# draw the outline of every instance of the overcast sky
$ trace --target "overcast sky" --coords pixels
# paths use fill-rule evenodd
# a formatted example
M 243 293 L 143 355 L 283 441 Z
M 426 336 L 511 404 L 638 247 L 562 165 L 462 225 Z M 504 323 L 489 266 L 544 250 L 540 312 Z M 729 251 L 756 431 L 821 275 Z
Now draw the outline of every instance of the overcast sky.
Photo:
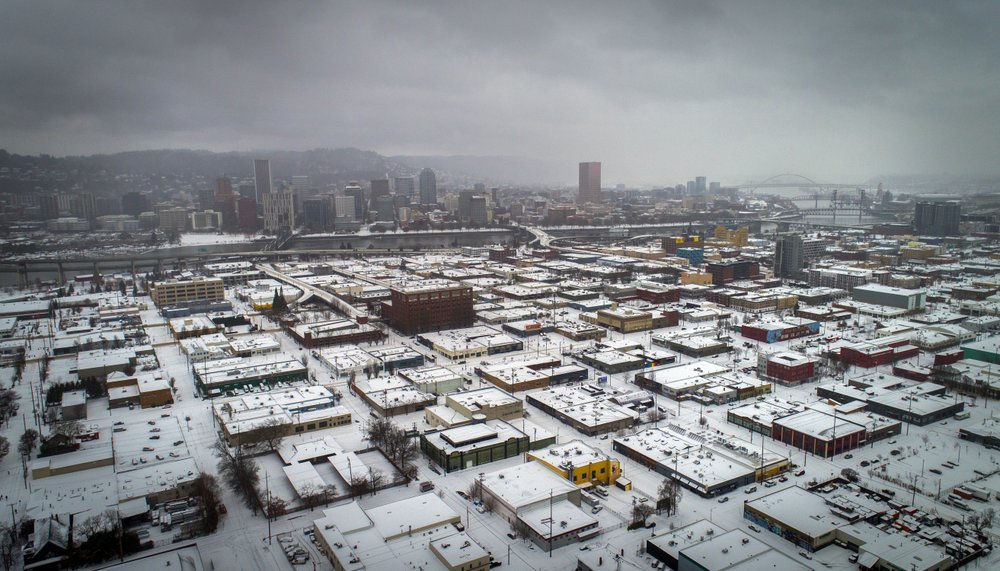
M 881 173 L 996 173 L 1000 146 L 1000 2 L 805 2 L 666 2 L 359 1 L 355 2 L 222 0 L 176 1 L 82 1 L 7 0 L 0 23 L 0 147 L 19 153 L 85 154 L 154 148 L 199 148 L 219 151 L 353 146 L 386 154 L 522 155 L 566 163 L 566 182 L 575 180 L 577 161 L 602 160 L 605 183 L 676 183 L 700 175 L 733 183 L 733 177 L 793 172 L 830 182 L 856 182 Z

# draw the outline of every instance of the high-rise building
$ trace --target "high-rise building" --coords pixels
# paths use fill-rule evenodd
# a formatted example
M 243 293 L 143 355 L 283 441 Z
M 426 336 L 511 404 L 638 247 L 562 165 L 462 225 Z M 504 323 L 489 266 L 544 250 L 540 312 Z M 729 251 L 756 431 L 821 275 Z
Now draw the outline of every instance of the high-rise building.
M 792 277 L 802 271 L 804 255 L 802 236 L 796 233 L 784 233 L 777 236 L 775 247 L 774 272 L 775 276 L 780 277 Z
M 304 193 L 311 189 L 312 186 L 309 175 L 292 175 L 292 188 L 295 193 Z
M 916 204 L 914 220 L 915 230 L 919 235 L 938 236 L 958 236 L 961 217 L 961 204 L 957 201 L 921 201 Z
M 353 199 L 353 218 L 357 221 L 364 221 L 364 189 L 356 182 L 351 182 L 344 188 L 344 196 L 349 197 Z M 338 216 L 340 216 L 341 212 L 338 212 Z
M 705 194 L 707 191 L 707 178 L 704 176 L 698 176 L 695 180 L 695 192 L 698 194 Z
M 272 181 L 270 160 L 265 159 L 254 159 L 254 166 L 255 197 L 258 204 L 262 204 L 262 197 L 263 195 L 272 193 Z
M 242 232 L 256 232 L 258 227 L 257 214 L 257 207 L 256 202 L 253 198 L 247 197 L 240 197 L 236 203 L 236 213 L 238 229 Z
M 388 179 L 374 179 L 370 181 L 370 201 L 375 202 L 378 197 L 383 196 L 388 196 L 390 193 L 390 183 Z
M 95 220 L 97 215 L 96 203 L 94 195 L 90 193 L 80 193 L 73 196 L 70 201 L 70 213 L 76 217 L 87 220 Z
M 482 195 L 472 196 L 469 207 L 469 219 L 472 224 L 478 226 L 486 225 L 489 220 L 489 210 L 487 204 L 487 197 Z
M 284 231 L 293 231 L 296 225 L 294 202 L 294 197 L 292 193 L 268 193 L 263 195 L 263 201 L 262 208 L 265 232 L 272 233 L 276 233 Z
M 357 199 L 353 196 L 336 196 L 334 200 L 335 204 L 335 215 L 338 221 L 347 222 L 352 222 L 357 221 L 355 201 Z
M 214 204 L 216 192 L 210 188 L 205 188 L 197 190 L 198 200 L 198 207 L 203 210 L 211 209 Z
M 420 205 L 437 205 L 437 191 L 436 176 L 433 170 L 429 168 L 424 168 L 419 175 Z
M 233 190 L 232 181 L 229 177 L 224 176 L 217 178 L 216 183 L 216 194 L 233 194 Z
M 41 210 L 41 215 L 43 220 L 55 219 L 60 217 L 59 200 L 56 194 L 47 193 L 40 196 L 39 203 Z M 131 193 L 135 195 L 139 193 Z
M 395 194 L 398 196 L 412 197 L 415 192 L 415 181 L 413 177 L 395 177 L 394 182 Z
M 160 228 L 166 231 L 182 232 L 188 228 L 189 218 L 189 213 L 186 208 L 178 207 L 160 209 L 157 213 L 158 215 Z
M 579 165 L 579 180 L 578 203 L 599 203 L 601 200 L 601 162 L 581 162 Z
M 459 221 L 466 221 L 470 219 L 471 213 L 471 204 L 472 198 L 477 194 L 473 191 L 468 190 L 464 190 L 459 193 L 458 202 L 457 217 Z
M 391 302 L 383 305 L 382 314 L 396 330 L 406 335 L 437 330 L 471 326 L 475 320 L 474 302 L 471 287 L 446 280 L 426 280 L 412 285 L 400 285 L 390 288 Z
M 316 231 L 328 231 L 331 227 L 331 203 L 328 196 L 322 196 L 305 199 L 303 202 L 304 224 L 311 230 Z
M 381 222 L 392 222 L 395 218 L 394 198 L 390 195 L 381 195 L 372 199 L 372 209 L 376 212 L 375 216 L 375 220 Z

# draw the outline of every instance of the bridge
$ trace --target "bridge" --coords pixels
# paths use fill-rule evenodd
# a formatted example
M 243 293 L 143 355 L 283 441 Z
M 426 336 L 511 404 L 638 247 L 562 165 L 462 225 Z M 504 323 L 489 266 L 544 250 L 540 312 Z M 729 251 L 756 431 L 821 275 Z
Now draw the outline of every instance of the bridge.
M 758 189 L 777 188 L 817 188 L 821 190 L 848 189 L 862 188 L 868 185 L 861 183 L 821 183 L 801 174 L 789 173 L 782 173 L 767 178 L 758 182 L 748 182 L 738 185 L 737 188 L 748 191 L 752 193 Z M 793 178 L 798 180 L 792 181 L 784 181 L 779 179 Z M 814 197 L 810 196 L 807 198 L 811 199 Z

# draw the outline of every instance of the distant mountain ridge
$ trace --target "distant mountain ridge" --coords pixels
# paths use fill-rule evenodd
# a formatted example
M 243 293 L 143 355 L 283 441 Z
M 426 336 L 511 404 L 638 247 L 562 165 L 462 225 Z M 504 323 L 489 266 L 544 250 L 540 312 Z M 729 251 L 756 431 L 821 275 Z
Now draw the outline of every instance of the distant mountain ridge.
M 552 175 L 558 171 L 550 164 L 540 160 L 507 156 L 399 156 L 387 157 L 375 152 L 351 148 L 294 151 L 217 152 L 187 149 L 170 149 L 130 151 L 120 153 L 62 157 L 15 155 L 0 149 L 0 167 L 40 168 L 44 170 L 74 172 L 91 179 L 101 173 L 113 175 L 192 175 L 213 179 L 224 174 L 236 177 L 252 176 L 253 159 L 266 158 L 272 161 L 272 177 L 289 181 L 292 175 L 309 175 L 315 184 L 323 185 L 351 180 L 363 181 L 386 177 L 414 175 L 427 166 L 438 172 L 439 177 L 457 182 L 484 182 L 494 184 L 526 184 L 567 178 Z

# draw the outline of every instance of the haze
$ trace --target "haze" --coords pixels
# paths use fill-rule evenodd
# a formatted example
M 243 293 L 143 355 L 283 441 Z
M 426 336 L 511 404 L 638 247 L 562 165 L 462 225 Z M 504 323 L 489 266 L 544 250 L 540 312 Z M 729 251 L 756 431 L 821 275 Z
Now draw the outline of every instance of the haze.
M 700 173 L 723 179 L 753 173 L 801 172 L 817 178 L 861 180 L 879 173 L 993 173 L 1000 145 L 997 23 L 1000 3 L 992 2 L 381 2 L 213 2 L 62 2 L 8 1 L 1 27 L 0 147 L 19 153 L 86 154 L 155 148 L 201 148 L 219 151 L 353 146 L 389 154 L 521 155 L 567 164 L 564 181 L 574 181 L 578 161 L 602 160 L 606 183 L 673 183 Z

